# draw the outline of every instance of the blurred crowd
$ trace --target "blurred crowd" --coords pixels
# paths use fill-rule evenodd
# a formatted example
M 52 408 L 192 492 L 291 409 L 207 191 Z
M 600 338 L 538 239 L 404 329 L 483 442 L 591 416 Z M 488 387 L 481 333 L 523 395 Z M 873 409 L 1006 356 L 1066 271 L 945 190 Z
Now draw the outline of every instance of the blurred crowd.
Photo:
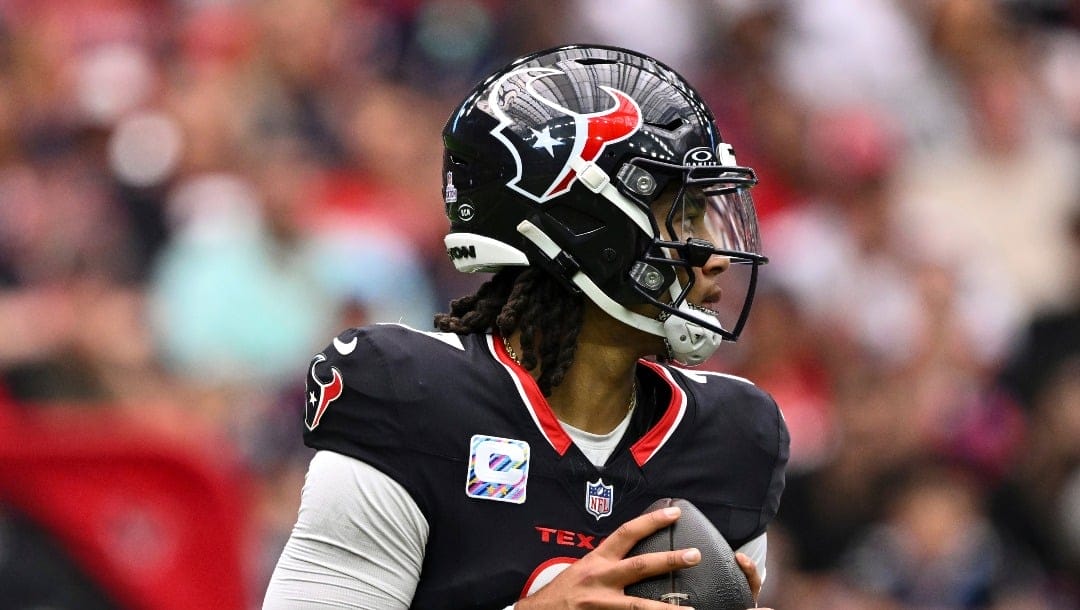
M 722 350 L 707 366 L 749 377 L 777 398 L 793 434 L 788 486 L 771 538 L 763 605 L 794 609 L 1064 609 L 1080 607 L 1080 2 L 1069 0 L 553 0 L 534 2 L 504 0 L 0 0 L 0 410 L 14 415 L 107 413 L 160 436 L 189 443 L 245 471 L 245 523 L 224 525 L 245 531 L 245 586 L 255 607 L 294 519 L 309 452 L 301 443 L 304 372 L 310 357 L 342 328 L 384 320 L 430 330 L 432 314 L 485 279 L 457 274 L 445 260 L 440 182 L 442 123 L 476 80 L 518 54 L 569 42 L 609 43 L 653 54 L 697 84 L 742 163 L 754 166 L 762 183 L 754 190 L 769 263 L 743 340 Z

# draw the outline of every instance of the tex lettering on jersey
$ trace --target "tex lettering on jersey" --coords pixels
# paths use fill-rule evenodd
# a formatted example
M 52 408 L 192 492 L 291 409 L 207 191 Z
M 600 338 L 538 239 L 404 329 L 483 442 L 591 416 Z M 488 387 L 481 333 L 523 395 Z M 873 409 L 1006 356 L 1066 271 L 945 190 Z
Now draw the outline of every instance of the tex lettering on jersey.
M 467 496 L 479 499 L 520 504 L 525 503 L 528 478 L 530 446 L 526 441 L 477 434 L 472 436 L 470 444 L 470 453 L 466 489 Z

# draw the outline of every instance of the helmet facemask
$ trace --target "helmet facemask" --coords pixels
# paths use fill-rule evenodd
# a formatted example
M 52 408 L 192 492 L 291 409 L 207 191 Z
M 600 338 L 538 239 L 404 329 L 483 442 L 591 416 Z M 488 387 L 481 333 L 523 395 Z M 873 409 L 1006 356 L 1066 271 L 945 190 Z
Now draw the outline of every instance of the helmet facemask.
M 757 220 L 749 190 L 757 181 L 750 168 L 715 164 L 678 166 L 636 158 L 632 162 L 639 170 L 620 174 L 660 176 L 658 182 L 668 182 L 668 188 L 651 202 L 655 216 L 653 244 L 632 268 L 628 280 L 641 301 L 659 309 L 670 357 L 686 364 L 699 364 L 710 356 L 723 340 L 736 341 L 746 322 L 756 286 L 758 266 L 767 262 L 761 251 Z M 693 269 L 707 266 L 711 268 L 709 282 L 715 279 L 718 289 L 705 290 L 705 302 L 695 303 L 688 298 L 700 279 Z M 713 256 L 723 256 L 728 263 L 718 263 Z M 722 264 L 725 270 L 718 274 L 716 267 Z M 642 329 L 656 334 L 655 329 Z M 661 276 L 665 282 L 658 287 Z

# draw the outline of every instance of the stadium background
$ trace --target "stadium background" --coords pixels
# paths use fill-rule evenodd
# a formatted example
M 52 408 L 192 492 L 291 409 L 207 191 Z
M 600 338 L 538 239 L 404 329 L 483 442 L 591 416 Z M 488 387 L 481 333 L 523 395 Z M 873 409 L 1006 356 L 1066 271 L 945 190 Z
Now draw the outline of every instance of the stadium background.
M 744 340 L 722 351 L 708 366 L 750 377 L 779 399 L 794 437 L 788 492 L 770 539 L 769 576 L 762 603 L 779 608 L 941 608 L 1060 609 L 1080 606 L 1080 68 L 1080 3 L 1068 0 L 548 0 L 290 1 L 0 0 L 0 608 L 114 607 L 131 608 L 255 608 L 294 518 L 308 453 L 300 443 L 305 365 L 339 328 L 368 322 L 399 321 L 427 330 L 433 313 L 481 279 L 456 275 L 443 253 L 439 131 L 451 107 L 481 75 L 518 54 L 567 42 L 607 42 L 651 53 L 698 84 L 742 161 L 756 168 L 763 183 L 755 191 L 770 265 Z

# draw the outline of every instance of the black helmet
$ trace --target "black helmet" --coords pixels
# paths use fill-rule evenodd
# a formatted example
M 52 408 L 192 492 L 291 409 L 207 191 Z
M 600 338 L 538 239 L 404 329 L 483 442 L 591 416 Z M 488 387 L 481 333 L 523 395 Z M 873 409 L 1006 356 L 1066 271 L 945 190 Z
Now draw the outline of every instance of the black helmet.
M 448 255 L 460 271 L 494 271 L 508 265 L 540 265 L 623 323 L 667 339 L 671 358 L 692 365 L 707 359 L 723 339 L 736 341 L 749 313 L 759 265 L 764 264 L 753 203 L 748 191 L 757 181 L 751 168 L 737 166 L 732 148 L 722 141 L 711 113 L 697 92 L 671 69 L 649 57 L 623 48 L 571 45 L 521 57 L 481 82 L 452 113 L 444 129 L 444 198 L 452 229 L 445 239 Z M 743 305 L 726 329 L 715 313 L 685 301 L 695 277 L 690 267 L 703 265 L 716 253 L 748 268 Z M 674 198 L 663 227 L 656 222 L 649 206 L 661 196 Z M 682 230 L 682 225 L 707 217 L 708 240 Z M 626 307 L 648 303 L 662 310 L 658 320 L 638 313 Z M 685 285 L 677 279 L 677 267 L 685 267 L 690 281 Z

